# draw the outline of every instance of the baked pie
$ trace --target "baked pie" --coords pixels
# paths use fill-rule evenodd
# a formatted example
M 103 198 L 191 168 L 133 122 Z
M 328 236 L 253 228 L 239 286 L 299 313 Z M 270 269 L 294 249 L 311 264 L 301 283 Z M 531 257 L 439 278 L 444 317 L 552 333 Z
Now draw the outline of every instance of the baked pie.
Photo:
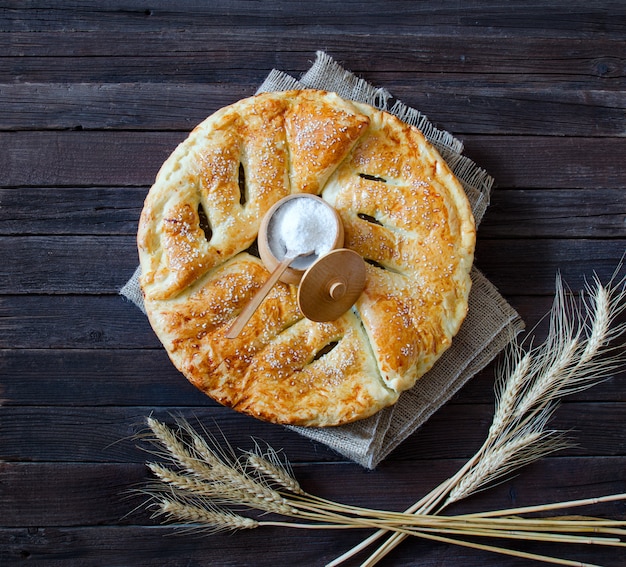
M 465 192 L 445 162 L 421 132 L 388 113 L 323 91 L 302 90 L 259 94 L 221 109 L 197 126 L 164 163 L 146 199 L 139 224 L 138 245 L 142 272 L 140 280 L 149 321 L 177 369 L 201 390 L 220 403 L 263 420 L 291 425 L 326 426 L 343 424 L 366 417 L 395 402 L 402 391 L 412 387 L 450 345 L 466 314 L 475 241 L 475 224 Z M 346 247 L 358 252 L 367 262 L 366 288 L 351 310 L 335 321 L 319 323 L 304 318 L 298 308 L 296 286 L 278 282 L 236 339 L 224 337 L 230 325 L 270 274 L 256 252 L 256 239 L 263 217 L 274 203 L 293 192 L 317 194 L 336 209 L 343 223 Z

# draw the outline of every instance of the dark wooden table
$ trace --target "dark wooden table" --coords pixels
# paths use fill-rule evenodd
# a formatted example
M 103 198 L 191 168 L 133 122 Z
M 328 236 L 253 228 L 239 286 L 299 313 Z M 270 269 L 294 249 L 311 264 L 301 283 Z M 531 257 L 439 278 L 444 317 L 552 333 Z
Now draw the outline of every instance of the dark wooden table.
M 222 408 L 203 396 L 173 369 L 142 313 L 117 294 L 137 264 L 135 235 L 142 202 L 161 163 L 195 125 L 218 108 L 251 94 L 273 67 L 301 75 L 321 49 L 368 81 L 381 86 L 463 140 L 468 154 L 497 179 L 491 205 L 478 234 L 476 263 L 532 327 L 550 307 L 557 270 L 576 291 L 594 271 L 607 281 L 626 249 L 626 5 L 622 2 L 564 2 L 265 1 L 54 2 L 0 2 L 0 401 L 0 564 L 61 566 L 322 565 L 361 540 L 368 532 L 311 532 L 265 529 L 232 535 L 178 536 L 134 507 L 139 503 L 127 494 L 149 477 L 135 439 L 149 413 L 167 420 L 170 412 L 196 418 L 210 427 L 216 422 L 234 446 L 249 447 L 251 434 L 285 450 L 301 483 L 311 492 L 350 503 L 403 510 L 453 472 L 479 447 L 490 421 L 493 407 L 493 367 L 482 372 L 375 471 L 368 471 L 281 427 L 264 424 Z M 621 373 L 587 392 L 568 398 L 556 414 L 554 426 L 568 430 L 576 446 L 531 465 L 514 478 L 458 505 L 454 511 L 482 510 L 626 492 L 626 375 Z M 440 544 L 407 541 L 382 564 L 434 566 L 523 566 L 530 562 Z M 626 556 L 614 550 L 520 545 L 521 549 L 609 565 L 624 565 Z M 611 504 L 587 512 L 624 518 L 624 504 Z

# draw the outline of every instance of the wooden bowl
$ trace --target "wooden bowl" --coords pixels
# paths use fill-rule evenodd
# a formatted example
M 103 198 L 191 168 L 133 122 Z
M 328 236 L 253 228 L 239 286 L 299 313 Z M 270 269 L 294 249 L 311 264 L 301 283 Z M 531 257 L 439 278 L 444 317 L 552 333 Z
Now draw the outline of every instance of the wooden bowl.
M 273 224 L 276 220 L 278 211 L 294 199 L 307 199 L 313 201 L 315 206 L 323 206 L 333 219 L 334 235 L 329 251 L 343 246 L 344 238 L 344 227 L 336 210 L 319 196 L 303 193 L 296 193 L 288 196 L 275 203 L 263 218 L 260 226 L 258 238 L 258 248 L 261 259 L 271 273 L 285 257 L 285 250 L 279 248 L 279 244 L 269 237 L 273 232 Z M 279 280 L 285 283 L 297 285 L 305 272 L 319 257 L 316 253 L 309 256 L 300 258 L 284 271 Z M 313 248 L 317 243 L 312 243 Z

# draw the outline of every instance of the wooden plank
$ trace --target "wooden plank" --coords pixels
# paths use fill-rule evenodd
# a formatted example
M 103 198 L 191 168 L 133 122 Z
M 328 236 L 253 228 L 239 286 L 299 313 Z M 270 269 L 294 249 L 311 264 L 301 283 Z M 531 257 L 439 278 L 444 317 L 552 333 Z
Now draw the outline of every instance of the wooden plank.
M 595 272 L 603 282 L 609 282 L 626 251 L 626 241 L 617 239 L 601 241 L 593 240 L 522 239 L 506 240 L 479 240 L 476 247 L 475 264 L 505 296 L 522 296 L 528 293 L 531 285 L 534 293 L 554 294 L 556 277 L 559 272 L 563 279 L 573 290 L 578 291 L 585 287 L 585 279 L 591 277 Z
M 123 463 L 133 462 L 138 463 L 150 458 L 145 451 L 154 447 L 140 440 L 147 431 L 145 420 L 149 415 L 172 424 L 175 417 L 183 416 L 196 426 L 205 428 L 220 439 L 224 435 L 232 446 L 249 449 L 253 447 L 253 437 L 272 444 L 277 449 L 289 450 L 290 458 L 294 462 L 333 461 L 340 460 L 336 453 L 322 445 L 315 444 L 283 426 L 263 422 L 220 406 L 204 395 L 202 405 L 184 408 L 171 406 L 159 407 L 136 406 L 127 408 L 105 407 L 91 407 L 88 399 L 84 399 L 81 407 L 66 408 L 44 407 L 5 407 L 1 413 L 3 440 L 0 457 L 1 461 L 40 462 L 62 462 Z M 24 428 L 24 423 L 29 423 L 28 428 Z
M 230 535 L 189 534 L 183 537 L 172 528 L 152 526 L 100 526 L 96 527 L 28 528 L 0 528 L 0 562 L 4 565 L 14 565 L 27 560 L 30 564 L 48 567 L 99 567 L 103 565 L 143 567 L 162 565 L 173 567 L 214 564 L 226 567 L 246 565 L 258 567 L 279 567 L 291 565 L 318 565 L 326 558 L 330 560 L 368 536 L 369 532 L 353 530 L 339 534 L 331 530 L 321 531 L 313 537 L 304 530 L 261 529 Z M 481 567 L 477 562 L 468 562 L 466 567 Z M 434 553 L 443 557 L 442 551 Z
M 0 235 L 136 235 L 139 217 L 148 191 L 147 187 L 54 187 L 45 189 L 25 187 L 17 189 L 0 189 Z
M 132 498 L 130 492 L 143 486 L 151 477 L 144 464 L 104 463 L 57 463 L 27 464 L 5 463 L 0 465 L 1 486 L 13 486 L 14 490 L 0 492 L 0 508 L 4 527 L 53 526 L 75 526 L 153 524 L 146 512 L 133 509 L 145 501 L 140 497 Z M 437 461 L 420 460 L 390 465 L 383 463 L 376 471 L 367 471 L 354 464 L 345 463 L 300 465 L 294 464 L 294 474 L 304 489 L 315 495 L 359 506 L 383 507 L 390 510 L 404 510 L 465 464 L 463 458 Z M 620 493 L 624 478 L 624 457 L 580 457 L 558 458 L 551 457 L 527 467 L 514 479 L 485 491 L 479 499 L 468 499 L 449 510 L 455 514 L 592 497 Z M 623 505 L 606 505 L 601 509 L 617 518 L 625 517 Z
M 492 193 L 490 206 L 480 226 L 478 234 L 479 241 L 486 238 L 606 238 L 623 236 L 626 223 L 626 189 L 603 189 L 594 187 L 573 191 L 560 189 L 548 190 L 496 190 Z
M 55 296 L 34 295 L 0 296 L 0 349 L 35 349 L 48 348 L 71 349 L 153 349 L 161 347 L 144 314 L 127 300 L 114 296 L 59 295 Z M 554 285 L 549 296 L 506 296 L 507 300 L 517 311 L 530 329 L 540 322 L 551 306 Z M 545 321 L 535 334 L 538 340 L 545 337 Z M 572 284 L 572 290 L 580 287 Z
M 0 187 L 64 187 L 85 186 L 109 187 L 150 186 L 163 162 L 180 142 L 187 137 L 188 132 L 152 132 L 48 131 L 44 132 L 0 132 Z M 498 187 L 532 189 L 623 188 L 626 184 L 626 172 L 622 166 L 622 156 L 626 154 L 626 138 L 567 138 L 544 136 L 479 136 L 467 135 L 463 137 L 468 156 L 494 176 Z M 513 154 L 519 159 L 511 160 Z
M 54 293 L 107 294 L 117 293 L 134 271 L 138 263 L 138 259 L 135 236 L 88 236 L 48 236 L 0 237 L 0 256 L 7 257 L 15 255 L 23 260 L 19 264 L 5 263 L 0 266 L 0 294 Z M 555 277 L 559 270 L 574 290 L 584 286 L 584 277 L 589 276 L 595 271 L 604 282 L 610 279 L 626 249 L 626 233 L 622 231 L 619 238 L 601 241 L 584 239 L 570 240 L 544 239 L 479 239 L 476 249 L 476 264 L 505 295 L 524 295 L 528 290 L 528 280 L 519 278 L 519 274 L 532 274 L 534 293 L 553 294 Z
M 133 133 L 77 132 L 15 132 L 0 134 L 0 187 L 25 186 L 97 186 L 101 187 L 151 185 L 161 165 L 179 143 L 187 137 L 188 132 L 137 132 Z
M 518 88 L 506 88 L 485 86 L 472 87 L 470 79 L 455 86 L 437 83 L 401 85 L 388 80 L 385 84 L 395 96 L 421 111 L 441 128 L 462 136 L 466 134 L 492 134 L 571 136 L 624 136 L 626 132 L 626 121 L 624 117 L 626 99 L 624 95 L 584 88 L 570 93 L 558 92 L 552 87 L 538 85 Z M 589 105 L 589 99 L 599 99 L 606 101 L 606 106 L 600 113 L 597 106 Z
M 391 29 L 381 25 L 347 29 L 338 21 L 334 26 L 317 26 L 314 42 L 296 26 L 277 29 L 257 27 L 190 26 L 185 29 L 138 30 L 132 33 L 126 33 L 95 30 L 66 32 L 50 31 L 31 32 L 18 30 L 0 36 L 0 57 L 32 57 L 45 59 L 59 57 L 101 58 L 106 57 L 140 57 L 148 60 L 155 57 L 176 57 L 176 65 L 169 63 L 162 68 L 161 80 L 181 64 L 184 78 L 184 59 L 200 55 L 211 69 L 236 68 L 246 69 L 245 76 L 278 68 L 298 76 L 310 66 L 316 50 L 321 48 L 356 73 L 371 71 L 381 65 L 390 70 L 406 73 L 428 71 L 506 73 L 524 73 L 528 71 L 558 75 L 587 64 L 589 77 L 616 78 L 622 75 L 623 32 L 586 35 L 579 29 L 574 37 L 556 32 L 533 34 L 517 33 L 499 25 L 486 31 L 479 28 L 464 30 L 462 34 L 427 24 L 420 29 L 415 25 L 396 25 Z M 130 72 L 122 82 L 141 74 Z M 15 73 L 20 76 L 20 62 L 16 62 Z M 538 68 L 545 59 L 543 71 Z M 247 57 L 248 63 L 239 62 Z
M 219 108 L 254 94 L 263 78 L 243 84 L 211 84 L 207 85 L 171 84 L 166 85 L 145 83 L 141 84 L 54 84 L 0 85 L 0 103 L 7 108 L 6 120 L 0 120 L 0 128 L 4 130 L 66 129 L 70 128 L 91 130 L 96 129 L 159 130 L 190 130 Z
M 35 350 L 27 349 L 11 349 L 0 352 L 0 373 L 3 377 L 0 392 L 1 406 L 21 406 L 25 405 L 44 406 L 80 406 L 87 403 L 91 406 L 200 406 L 208 403 L 207 397 L 190 384 L 174 367 L 163 349 L 157 348 L 152 350 L 90 349 Z
M 626 189 L 585 188 L 574 191 L 561 189 L 547 190 L 540 189 L 516 190 L 497 189 L 492 192 L 491 204 L 481 225 L 478 236 L 479 240 L 495 238 L 618 238 L 624 235 L 624 212 L 626 208 Z M 40 235 L 135 235 L 139 218 L 149 187 L 103 187 L 41 188 L 26 187 L 15 189 L 0 189 L 0 236 Z
M 6 263 L 0 269 L 0 278 L 4 278 L 4 286 L 0 285 L 5 293 L 34 293 L 57 293 L 64 289 L 69 292 L 82 293 L 114 293 L 124 285 L 124 279 L 120 279 L 120 274 L 132 274 L 138 263 L 136 238 L 131 236 L 124 237 L 62 236 L 31 236 L 27 237 L 0 237 L 0 254 L 8 259 L 12 255 L 21 259 L 20 264 Z
M 503 352 L 497 357 L 495 362 L 473 377 L 453 398 L 449 404 L 486 404 L 494 406 L 494 391 L 496 380 L 496 367 L 503 363 L 507 353 Z M 581 401 L 596 402 L 626 402 L 626 393 L 623 389 L 623 384 L 626 379 L 626 368 L 615 370 L 606 380 L 602 381 L 583 391 L 566 397 L 567 402 Z
M 466 29 L 493 29 L 497 23 L 501 33 L 548 35 L 548 31 L 554 34 L 578 37 L 592 33 L 610 34 L 624 32 L 623 7 L 617 3 L 607 6 L 589 5 L 576 0 L 568 5 L 558 2 L 514 2 L 504 10 L 499 10 L 488 3 L 478 2 L 461 8 L 452 0 L 445 0 L 436 6 L 420 3 L 408 4 L 399 0 L 388 1 L 384 7 L 375 1 L 345 2 L 340 6 L 329 0 L 315 0 L 305 5 L 293 0 L 286 2 L 265 2 L 263 6 L 243 0 L 224 2 L 216 2 L 206 5 L 188 1 L 179 3 L 164 1 L 152 3 L 150 8 L 139 6 L 112 6 L 104 9 L 89 2 L 69 9 L 50 2 L 31 2 L 27 10 L 8 10 L 0 31 L 16 31 L 40 32 L 50 30 L 67 32 L 103 30 L 125 32 L 144 30 L 156 31 L 170 28 L 213 26 L 218 24 L 224 27 L 263 27 L 267 29 L 298 26 L 310 23 L 311 14 L 315 14 L 315 22 L 321 27 L 342 23 L 343 31 L 364 26 L 370 27 L 373 20 L 382 26 L 408 27 L 416 32 L 423 29 L 441 28 L 458 33 Z
M 62 463 L 58 464 L 20 464 L 1 463 L 0 468 L 1 485 L 12 489 L 0 491 L 0 507 L 2 511 L 2 526 L 90 525 L 106 523 L 117 524 L 125 514 L 131 511 L 133 506 L 129 504 L 129 491 L 137 487 L 142 480 L 147 478 L 145 465 L 113 464 L 104 463 L 92 464 Z
M 486 170 L 495 178 L 496 186 L 503 188 L 558 188 L 567 189 L 605 187 L 624 188 L 626 174 L 618 164 L 621 160 L 616 156 L 623 155 L 626 151 L 626 138 L 610 138 L 602 140 L 594 140 L 587 138 L 554 138 L 538 136 L 464 136 L 466 155 Z M 510 158 L 517 155 L 517 159 Z
M 0 352 L 0 373 L 3 377 L 0 397 L 2 406 L 82 406 L 88 401 L 89 406 L 158 406 L 162 407 L 201 406 L 208 402 L 204 394 L 191 385 L 174 367 L 162 348 L 125 350 L 111 349 L 7 349 Z M 450 404 L 493 404 L 494 364 L 490 366 L 475 377 L 451 400 Z M 617 372 L 605 381 L 568 399 L 593 402 L 615 401 L 626 402 L 626 392 L 623 388 L 626 372 Z
M 402 460 L 406 459 L 411 460 L 425 458 L 449 458 L 454 455 L 468 457 L 479 448 L 486 436 L 493 417 L 492 406 L 449 404 L 440 410 L 406 442 L 397 449 L 391 458 Z M 619 403 L 592 403 L 567 401 L 560 406 L 550 424 L 551 428 L 566 432 L 566 437 L 574 446 L 559 452 L 559 456 L 566 455 L 610 455 L 617 456 L 626 454 L 626 437 L 623 431 L 623 424 L 626 417 L 626 405 Z
M 7 83 L 58 83 L 61 76 L 66 83 L 176 83 L 193 84 L 224 83 L 235 84 L 248 83 L 254 78 L 262 79 L 273 67 L 298 76 L 307 68 L 316 55 L 309 38 L 292 29 L 285 29 L 279 36 L 266 28 L 247 29 L 243 28 L 227 29 L 203 26 L 203 30 L 195 29 L 168 32 L 161 30 L 158 35 L 139 32 L 117 37 L 115 42 L 100 41 L 104 35 L 96 31 L 87 44 L 85 33 L 60 34 L 42 53 L 32 54 L 26 51 L 10 57 L 7 51 L 0 52 L 0 81 Z M 349 69 L 379 84 L 384 84 L 389 80 L 443 82 L 466 80 L 472 76 L 494 86 L 515 75 L 515 86 L 533 84 L 538 87 L 550 84 L 559 89 L 570 81 L 578 81 L 581 87 L 617 90 L 624 82 L 622 59 L 626 48 L 622 39 L 597 34 L 586 38 L 533 37 L 527 36 L 501 37 L 495 42 L 492 34 L 469 30 L 464 35 L 422 33 L 417 44 L 412 33 L 400 34 L 382 26 L 372 30 L 353 32 L 346 36 L 341 30 L 320 29 L 319 45 Z M 75 55 L 75 49 L 82 41 L 83 49 L 99 47 L 97 52 Z M 0 45 L 9 49 L 5 39 L 0 35 Z M 355 41 L 359 41 L 359 51 L 352 49 Z M 75 41 L 71 45 L 64 35 Z
M 469 75 L 461 79 L 440 77 L 430 80 L 419 76 L 402 77 L 391 80 L 384 76 L 371 78 L 390 90 L 398 98 L 419 109 L 442 127 L 458 134 L 542 134 L 580 136 L 622 136 L 626 134 L 626 97 L 623 84 L 617 92 L 600 87 L 593 88 L 583 83 L 562 82 L 557 90 L 552 84 L 536 84 L 518 77 L 515 88 L 503 86 L 499 77 L 494 85 L 484 76 Z M 100 82 L 72 84 L 62 83 L 36 83 L 0 85 L 0 104 L 7 110 L 0 119 L 0 130 L 58 129 L 79 128 L 89 129 L 174 130 L 191 129 L 215 110 L 254 93 L 263 77 L 253 77 L 243 84 L 229 82 L 225 76 L 218 84 L 157 83 L 105 84 Z
M 183 415 L 193 423 L 199 422 L 216 436 L 224 435 L 234 447 L 249 447 L 253 436 L 264 440 L 279 449 L 284 449 L 294 462 L 336 460 L 334 454 L 326 447 L 312 443 L 280 426 L 264 423 L 218 405 L 208 397 L 202 406 L 181 408 L 171 407 L 89 407 L 87 398 L 83 400 L 85 407 L 5 407 L 0 415 L 3 438 L 0 460 L 31 462 L 142 462 L 146 455 L 136 448 L 139 436 L 145 429 L 145 419 L 150 415 L 171 421 L 167 414 Z M 393 460 L 469 458 L 482 444 L 492 419 L 493 404 L 457 404 L 445 405 L 414 435 L 394 452 Z M 560 451 L 558 455 L 592 455 L 615 456 L 626 455 L 626 436 L 623 426 L 626 416 L 626 403 L 567 402 L 560 407 L 551 424 L 553 428 L 568 432 L 567 437 L 577 445 Z
M 30 564 L 48 567 L 100 567 L 104 565 L 130 565 L 138 567 L 203 565 L 220 557 L 220 566 L 290 567 L 294 565 L 323 565 L 361 542 L 371 532 L 362 530 L 317 531 L 313 534 L 304 530 L 294 530 L 267 528 L 229 535 L 192 534 L 182 535 L 168 527 L 125 526 L 121 527 L 102 526 L 98 527 L 26 528 L 0 528 L 0 561 L 9 566 L 28 560 Z M 406 540 L 381 564 L 396 567 L 415 567 L 418 560 L 420 567 L 482 567 L 496 565 L 500 567 L 529 567 L 528 561 L 449 545 Z M 518 545 L 524 551 L 555 555 L 586 563 L 617 567 L 622 564 L 619 550 L 604 547 L 555 545 Z
M 80 296 L 64 295 L 54 296 L 31 295 L 0 297 L 0 348 L 60 348 L 99 349 L 118 348 L 122 349 L 145 348 L 161 348 L 160 344 L 152 330 L 145 315 L 127 300 L 114 296 Z

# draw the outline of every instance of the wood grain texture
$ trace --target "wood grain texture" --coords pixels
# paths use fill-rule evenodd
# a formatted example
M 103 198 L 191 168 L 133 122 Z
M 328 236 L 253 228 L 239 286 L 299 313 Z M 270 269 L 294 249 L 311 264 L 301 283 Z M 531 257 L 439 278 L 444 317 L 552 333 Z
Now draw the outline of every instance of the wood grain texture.
M 0 58 L 0 79 L 7 83 L 55 84 L 79 82 L 117 84 L 150 83 L 211 85 L 217 81 L 226 91 L 238 84 L 248 84 L 257 74 L 261 80 L 268 71 L 268 64 L 298 74 L 306 69 L 311 57 L 311 38 L 286 28 L 278 37 L 266 28 L 249 28 L 224 29 L 214 25 L 191 31 L 178 31 L 178 43 L 173 42 L 176 32 L 125 34 L 113 45 L 98 44 L 98 31 L 94 35 L 74 34 L 74 49 L 69 49 L 68 34 L 58 33 L 56 44 L 48 46 L 42 55 L 24 53 Z M 522 34 L 495 38 L 478 28 L 455 35 L 438 33 L 420 34 L 416 44 L 415 33 L 397 34 L 382 25 L 371 30 L 344 34 L 340 30 L 320 29 L 320 44 L 326 43 L 325 49 L 334 53 L 338 62 L 349 58 L 355 73 L 372 73 L 374 83 L 378 77 L 397 82 L 400 77 L 417 82 L 439 78 L 445 84 L 479 75 L 487 84 L 502 85 L 508 76 L 516 75 L 527 85 L 551 84 L 562 90 L 569 80 L 593 87 L 616 91 L 624 81 L 623 64 L 624 46 L 621 37 L 596 34 L 589 37 L 563 38 L 554 32 L 545 38 Z M 382 41 L 386 42 L 386 52 L 394 55 L 383 66 L 372 59 L 372 53 L 378 52 Z M 18 32 L 12 36 L 0 35 L 0 41 L 17 45 Z M 76 46 L 99 48 L 97 53 L 75 53 Z M 361 49 L 355 53 L 352 42 L 359 40 Z M 271 55 L 265 48 L 273 48 Z M 555 85 L 555 75 L 560 83 Z
M 12 484 L 18 491 L 3 492 L 0 505 L 6 527 L 98 525 L 155 525 L 145 510 L 132 510 L 143 498 L 129 492 L 129 488 L 138 489 L 151 479 L 144 463 L 67 463 L 10 463 L 0 465 L 0 478 L 3 484 Z M 398 510 L 406 509 L 423 495 L 461 467 L 464 461 L 456 459 L 441 459 L 436 461 L 398 462 L 382 465 L 376 475 L 350 463 L 316 463 L 294 464 L 294 473 L 304 489 L 320 496 L 359 506 L 386 506 Z M 556 457 L 528 468 L 526 473 L 495 488 L 479 498 L 468 499 L 449 510 L 456 513 L 477 512 L 484 506 L 506 508 L 569 500 L 583 487 L 591 498 L 619 490 L 624 481 L 624 472 L 619 470 L 620 459 L 613 457 Z M 407 474 L 419 479 L 408 488 L 406 484 Z M 618 503 L 607 508 L 614 513 L 621 508 Z M 18 506 L 19 500 L 28 502 L 30 506 Z M 57 505 L 64 499 L 66 506 Z
M 626 192 L 621 188 L 608 188 L 596 187 L 577 189 L 523 189 L 511 190 L 496 188 L 492 193 L 490 206 L 480 226 L 479 239 L 504 238 L 618 238 L 623 235 L 626 218 Z M 136 236 L 139 216 L 149 187 L 131 187 L 52 187 L 45 191 L 34 187 L 0 189 L 0 236 L 50 235 L 59 236 L 96 235 Z
M 167 421 L 180 414 L 214 431 L 221 430 L 236 447 L 248 448 L 254 436 L 284 449 L 304 487 L 318 495 L 360 505 L 402 510 L 457 470 L 482 441 L 493 413 L 495 362 L 481 372 L 374 471 L 367 471 L 292 431 L 246 417 L 219 406 L 188 383 L 172 365 L 142 312 L 117 294 L 137 265 L 135 234 L 144 198 L 164 160 L 195 125 L 219 108 L 253 93 L 272 68 L 280 68 L 299 78 L 321 48 L 355 73 L 426 114 L 437 126 L 450 130 L 465 144 L 465 153 L 495 177 L 491 204 L 479 229 L 475 264 L 495 284 L 540 341 L 545 335 L 557 271 L 576 294 L 595 271 L 606 282 L 626 251 L 626 4 L 614 1 L 421 2 L 358 0 L 335 1 L 157 0 L 151 3 L 33 0 L 0 8 L 0 289 L 0 565 L 186 567 L 190 565 L 321 566 L 360 541 L 368 532 L 317 532 L 271 529 L 236 534 L 175 536 L 172 528 L 159 526 L 132 491 L 149 479 L 139 436 L 148 414 Z M 574 445 L 523 470 L 519 475 L 456 506 L 458 512 L 597 496 L 626 491 L 626 371 L 565 400 L 552 425 L 566 430 Z M 381 565 L 439 567 L 526 567 L 530 562 L 439 544 L 411 540 L 398 548 Z M 522 545 L 516 548 L 607 566 L 624 565 L 626 555 L 608 548 Z M 584 513 L 625 519 L 623 502 L 584 509 Z
M 591 4 L 578 0 L 566 3 L 552 1 L 512 2 L 502 9 L 482 0 L 460 8 L 455 0 L 445 0 L 434 5 L 421 3 L 409 4 L 400 0 L 393 0 L 383 5 L 373 0 L 349 0 L 338 6 L 331 0 L 313 0 L 305 5 L 295 0 L 266 3 L 262 6 L 246 0 L 221 1 L 207 5 L 190 0 L 179 2 L 164 0 L 153 3 L 151 8 L 113 5 L 103 10 L 94 11 L 95 1 L 91 0 L 70 8 L 48 1 L 30 2 L 28 10 L 5 10 L 5 31 L 41 32 L 48 30 L 71 32 L 103 30 L 115 33 L 141 30 L 148 32 L 172 28 L 176 30 L 202 28 L 203 24 L 234 28 L 238 27 L 276 30 L 285 27 L 315 23 L 319 26 L 331 26 L 349 30 L 354 28 L 372 30 L 374 21 L 383 27 L 395 25 L 405 26 L 415 34 L 423 30 L 445 29 L 447 33 L 481 29 L 499 35 L 513 34 L 542 36 L 551 35 L 586 37 L 591 34 L 607 35 L 624 31 L 624 7 L 618 2 Z
M 24 260 L 18 264 L 0 264 L 0 294 L 116 294 L 132 275 L 138 263 L 135 236 L 55 236 L 24 236 L 0 237 L 0 255 L 16 254 Z M 603 281 L 608 281 L 615 270 L 620 256 L 626 248 L 626 238 L 607 240 L 600 251 L 596 239 L 521 239 L 486 239 L 478 242 L 475 257 L 478 268 L 489 276 L 502 292 L 509 295 L 523 295 L 528 291 L 525 282 L 519 278 L 520 270 L 527 273 L 532 272 L 535 280 L 534 293 L 547 295 L 553 293 L 556 275 L 559 271 L 574 291 L 584 287 L 584 279 L 596 272 Z M 580 261 L 593 266 L 593 270 L 580 271 Z
M 234 447 L 252 448 L 251 438 L 255 436 L 275 446 L 280 446 L 293 462 L 333 461 L 333 452 L 303 442 L 300 437 L 277 426 L 244 418 L 206 398 L 201 406 L 181 408 L 168 404 L 167 409 L 147 406 L 116 408 L 89 406 L 87 397 L 84 407 L 65 407 L 61 413 L 56 407 L 6 407 L 0 416 L 0 423 L 3 433 L 3 445 L 0 459 L 22 462 L 140 462 L 146 458 L 145 453 L 137 449 L 139 435 L 146 430 L 145 417 L 149 415 L 165 421 L 172 421 L 170 414 L 184 417 L 193 424 L 199 424 L 214 435 L 224 435 Z M 404 444 L 394 452 L 393 460 L 432 460 L 449 458 L 451 454 L 458 458 L 469 458 L 480 447 L 493 417 L 493 404 L 464 404 L 456 402 L 441 409 L 416 433 L 411 441 Z M 593 403 L 581 401 L 564 403 L 553 422 L 555 428 L 569 432 L 568 437 L 576 446 L 558 452 L 562 456 L 586 456 L 591 449 L 598 456 L 620 456 L 626 452 L 626 443 L 623 439 L 623 424 L 626 419 L 626 404 L 619 402 Z M 456 427 L 445 427 L 453 422 Z M 30 426 L 24 429 L 24 422 Z
M 354 534 L 321 532 L 312 538 L 295 531 L 267 529 L 242 532 L 234 536 L 199 536 L 173 537 L 171 528 L 160 528 L 141 511 L 127 515 L 129 505 L 136 504 L 141 500 L 124 493 L 124 482 L 131 482 L 134 487 L 141 486 L 146 477 L 145 466 L 132 464 L 2 465 L 0 479 L 21 489 L 21 502 L 28 502 L 29 506 L 17 506 L 17 499 L 11 496 L 2 498 L 0 505 L 7 527 L 0 531 L 0 559 L 11 562 L 26 558 L 38 565 L 101 565 L 103 560 L 111 564 L 149 565 L 155 561 L 169 565 L 203 564 L 207 557 L 219 558 L 222 565 L 275 565 L 277 560 L 312 565 L 326 562 L 358 542 L 370 532 L 360 531 Z M 404 480 L 407 474 L 419 479 L 414 491 L 420 495 L 459 467 L 461 460 L 384 465 L 376 476 L 350 464 L 295 466 L 295 473 L 305 488 L 323 496 L 358 505 L 386 506 L 397 509 L 404 509 L 416 499 L 415 494 L 408 493 Z M 605 482 L 606 476 L 621 477 L 620 460 L 611 458 L 546 460 L 527 469 L 526 474 L 492 489 L 480 499 L 468 500 L 454 509 L 458 514 L 479 511 L 482 506 L 507 507 L 570 499 L 582 490 L 592 497 L 619 490 L 624 481 Z M 444 565 L 451 560 L 478 567 L 485 555 L 460 549 L 451 556 L 449 547 L 408 541 L 393 554 L 392 565 L 414 566 L 417 557 L 421 565 Z M 599 561 L 608 566 L 620 565 L 611 550 L 582 548 L 573 555 L 580 560 Z M 497 557 L 493 566 L 520 566 L 529 564 Z M 64 506 L 59 506 L 54 494 L 64 494 Z M 607 513 L 620 513 L 617 506 L 609 506 Z M 547 549 L 540 546 L 522 546 L 526 549 Z M 37 490 L 41 485 L 50 487 L 47 491 Z M 47 527 L 37 527 L 44 520 Z M 78 519 L 83 526 L 75 526 Z
M 163 162 L 181 141 L 187 137 L 188 132 L 68 131 L 25 132 L 0 132 L 0 186 L 5 187 L 48 187 L 63 186 L 118 187 L 150 186 Z M 539 189 L 622 188 L 626 185 L 626 175 L 619 159 L 626 153 L 626 137 L 606 139 L 581 137 L 566 138 L 547 136 L 543 130 L 539 136 L 492 136 L 470 135 L 463 136 L 467 155 L 482 166 L 494 177 L 499 188 Z M 506 159 L 512 154 L 517 155 L 515 160 Z
M 4 406 L 68 406 L 81 407 L 88 399 L 90 406 L 141 407 L 194 407 L 211 405 L 210 400 L 192 385 L 173 367 L 163 348 L 141 348 L 127 349 L 117 348 L 95 349 L 66 348 L 62 351 L 46 348 L 11 348 L 0 351 L 0 371 L 3 377 L 0 398 Z M 449 403 L 493 405 L 493 394 L 495 365 L 491 365 L 472 379 Z M 613 401 L 626 402 L 626 392 L 622 389 L 626 373 L 616 373 L 607 380 L 589 389 L 572 396 L 567 400 L 578 401 L 601 402 Z
M 219 556 L 221 565 L 228 567 L 247 565 L 274 567 L 278 558 L 293 565 L 314 565 L 327 563 L 371 534 L 363 531 L 335 533 L 321 533 L 312 538 L 298 530 L 285 531 L 270 529 L 241 533 L 233 537 L 204 537 L 197 535 L 179 537 L 172 528 L 133 526 L 105 526 L 98 527 L 24 528 L 10 528 L 0 532 L 0 559 L 10 564 L 20 564 L 26 560 L 31 564 L 49 567 L 99 567 L 104 563 L 111 565 L 131 565 L 139 567 L 152 567 L 156 562 L 173 567 L 187 567 L 191 565 L 203 565 Z M 383 564 L 398 567 L 414 567 L 418 558 L 420 567 L 437 567 L 450 564 L 451 556 L 448 546 L 409 541 L 395 550 Z M 528 567 L 529 561 L 503 557 L 496 557 L 497 563 L 486 563 L 485 554 L 461 547 L 454 555 L 454 560 L 465 567 L 483 567 L 487 564 L 502 567 Z M 596 550 L 587 545 L 575 553 L 560 553 L 565 557 L 612 567 L 620 567 L 620 558 L 616 561 L 609 549 Z M 551 546 L 520 546 L 526 551 L 538 553 L 551 553 Z M 233 545 L 232 539 L 237 539 L 237 545 Z
M 427 74 L 416 77 L 385 72 L 370 79 L 376 84 L 383 85 L 397 98 L 421 110 L 428 116 L 435 117 L 439 125 L 460 135 L 467 134 L 532 134 L 543 129 L 550 135 L 593 136 L 624 136 L 626 130 L 624 82 L 619 80 L 598 84 L 595 80 L 565 77 L 556 91 L 547 79 L 538 81 L 512 71 L 486 81 L 482 75 L 452 73 L 444 79 Z M 0 88 L 0 104 L 10 112 L 0 117 L 0 128 L 8 130 L 38 129 L 44 126 L 56 129 L 93 129 L 104 128 L 128 130 L 172 130 L 191 129 L 215 110 L 254 93 L 265 72 L 251 83 L 239 83 L 240 69 L 223 73 L 234 78 L 228 86 L 177 82 L 166 78 L 164 82 L 140 82 L 82 83 L 76 84 L 63 82 L 6 84 Z M 26 116 L 21 110 L 26 101 L 29 107 Z M 168 62 L 156 62 L 165 68 Z M 609 64 L 593 62 L 600 66 Z M 528 117 L 520 121 L 520 115 Z M 109 65 L 118 65 L 112 60 Z

